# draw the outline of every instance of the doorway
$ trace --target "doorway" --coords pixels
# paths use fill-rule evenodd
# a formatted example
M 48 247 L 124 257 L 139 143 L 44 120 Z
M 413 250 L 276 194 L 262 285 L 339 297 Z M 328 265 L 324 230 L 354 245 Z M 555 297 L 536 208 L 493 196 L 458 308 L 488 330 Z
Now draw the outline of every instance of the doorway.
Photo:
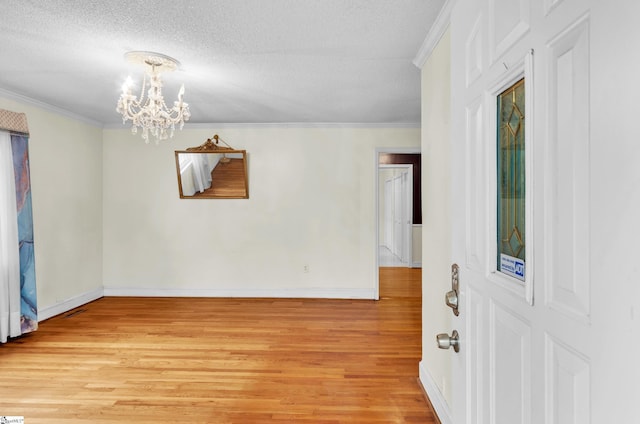
M 379 299 L 379 277 L 380 267 L 421 268 L 422 223 L 421 208 L 421 155 L 419 146 L 412 148 L 376 148 L 375 163 L 375 249 L 376 253 L 375 270 L 375 298 Z

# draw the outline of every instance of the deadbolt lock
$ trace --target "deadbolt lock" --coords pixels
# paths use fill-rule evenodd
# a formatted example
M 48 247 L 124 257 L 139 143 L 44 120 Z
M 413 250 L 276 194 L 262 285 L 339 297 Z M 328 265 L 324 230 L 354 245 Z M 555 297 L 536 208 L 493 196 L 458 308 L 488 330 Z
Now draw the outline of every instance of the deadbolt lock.
M 445 294 L 445 301 L 446 305 L 452 308 L 454 315 L 457 316 L 459 315 L 459 295 L 459 268 L 457 264 L 452 264 L 451 271 L 451 282 L 452 290 Z
M 450 291 L 445 294 L 445 299 L 446 305 L 452 308 L 454 314 L 457 316 L 459 315 L 458 304 L 458 296 L 457 291 L 453 290 Z

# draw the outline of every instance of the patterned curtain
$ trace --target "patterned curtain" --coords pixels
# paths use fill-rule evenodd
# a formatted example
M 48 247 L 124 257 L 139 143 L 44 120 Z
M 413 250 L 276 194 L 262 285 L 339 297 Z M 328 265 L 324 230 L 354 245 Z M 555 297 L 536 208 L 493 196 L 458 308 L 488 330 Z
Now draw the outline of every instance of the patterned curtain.
M 25 114 L 18 114 L 0 109 L 0 130 L 17 131 L 21 133 L 11 133 L 4 131 L 0 135 L 0 168 L 5 171 L 0 173 L 0 236 L 0 342 L 4 343 L 10 338 L 36 330 L 38 325 L 37 312 L 32 210 L 28 146 L 28 131 Z

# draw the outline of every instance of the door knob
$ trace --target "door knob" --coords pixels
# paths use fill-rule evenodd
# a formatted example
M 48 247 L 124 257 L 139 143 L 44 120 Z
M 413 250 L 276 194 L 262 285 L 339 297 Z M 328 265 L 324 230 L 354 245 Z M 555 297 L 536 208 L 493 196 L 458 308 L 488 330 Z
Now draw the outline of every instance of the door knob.
M 438 348 L 443 349 L 448 349 L 452 347 L 456 353 L 459 352 L 459 333 L 454 329 L 450 337 L 447 333 L 441 333 L 436 336 Z
M 445 294 L 445 299 L 446 305 L 452 308 L 454 315 L 457 316 L 459 315 L 458 304 L 458 295 L 457 290 L 451 290 Z

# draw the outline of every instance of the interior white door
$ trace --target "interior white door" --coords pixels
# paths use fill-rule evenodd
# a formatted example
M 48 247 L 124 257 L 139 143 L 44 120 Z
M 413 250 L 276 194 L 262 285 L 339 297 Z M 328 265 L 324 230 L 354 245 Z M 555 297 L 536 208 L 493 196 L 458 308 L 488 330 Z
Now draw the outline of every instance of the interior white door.
M 402 218 L 403 214 L 403 191 L 402 176 L 401 174 L 394 177 L 393 182 L 393 220 L 394 224 L 393 237 L 393 253 L 402 261 L 404 261 L 403 255 L 404 235 L 404 231 Z
M 411 165 L 401 173 L 402 183 L 402 213 L 401 217 L 403 234 L 402 255 L 402 263 L 411 268 L 413 251 L 412 246 L 412 240 L 413 236 L 412 231 L 413 190 L 413 180 L 412 182 L 413 169 Z
M 615 92 L 625 92 L 625 82 L 605 79 L 607 65 L 597 59 L 612 56 L 607 43 L 616 43 L 604 29 L 625 22 L 623 6 L 612 12 L 595 1 L 461 0 L 454 4 L 451 17 L 452 51 L 452 119 L 453 261 L 460 265 L 460 315 L 451 321 L 460 334 L 460 352 L 453 359 L 452 415 L 454 423 L 539 424 L 637 422 L 637 412 L 638 380 L 638 327 L 636 319 L 639 281 L 633 272 L 617 277 L 613 257 L 637 263 L 630 243 L 623 235 L 630 222 L 637 222 L 639 197 L 629 180 L 622 181 L 609 152 L 607 130 L 618 117 L 595 100 L 592 89 L 615 105 Z M 500 156 L 507 151 L 499 126 L 512 137 L 520 130 L 524 147 L 513 157 L 524 165 L 521 172 Z M 524 77 L 524 105 L 499 111 L 498 97 Z M 625 176 L 640 182 L 640 167 L 625 163 Z M 638 144 L 617 142 L 625 153 L 638 158 Z M 606 205 L 613 201 L 627 206 L 612 216 Z M 501 231 L 504 216 L 519 215 Z M 625 341 L 616 348 L 609 343 L 613 335 Z M 638 30 L 629 22 L 624 30 L 638 37 Z M 517 178 L 525 182 L 520 189 L 510 190 Z M 627 8 L 639 9 L 632 2 L 620 1 Z M 632 372 L 633 380 L 620 377 Z M 628 111 L 614 107 L 624 117 Z M 522 252 L 522 260 L 511 260 Z
M 411 216 L 412 210 L 412 167 L 410 164 L 401 171 L 397 178 L 398 182 L 396 196 L 399 201 L 396 219 L 397 231 L 396 235 L 397 239 L 398 255 L 403 265 L 410 266 L 411 262 L 412 248 L 412 220 Z
M 408 164 L 400 165 L 387 165 L 381 168 L 392 172 L 389 178 L 384 180 L 383 207 L 383 245 L 388 248 L 404 266 L 410 266 L 412 253 L 412 215 L 413 166 Z
M 383 232 L 384 236 L 383 245 L 392 252 L 393 240 L 393 183 L 392 179 L 384 181 L 384 200 L 383 204 L 384 216 L 383 220 L 384 228 Z

